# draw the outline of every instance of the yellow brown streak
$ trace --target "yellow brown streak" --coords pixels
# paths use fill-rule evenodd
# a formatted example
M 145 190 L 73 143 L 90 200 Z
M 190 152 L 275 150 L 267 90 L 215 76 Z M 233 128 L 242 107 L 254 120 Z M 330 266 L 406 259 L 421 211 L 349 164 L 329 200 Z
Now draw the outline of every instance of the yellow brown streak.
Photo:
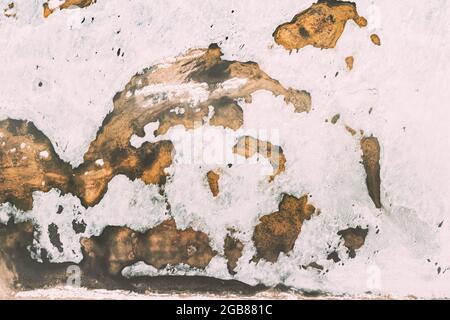
M 360 144 L 362 152 L 362 158 L 364 167 L 366 174 L 366 183 L 370 198 L 371 198 L 374 203 L 376 208 L 381 208 L 382 206 L 381 202 L 380 189 L 381 180 L 380 175 L 380 146 L 377 138 L 373 137 L 362 137 Z
M 43 14 L 44 18 L 46 18 L 52 14 L 56 9 L 61 9 L 59 10 L 67 9 L 71 7 L 76 7 L 83 8 L 91 5 L 92 4 L 96 2 L 96 0 L 66 0 L 56 8 L 50 8 L 48 2 L 44 3 L 43 6 Z
M 220 178 L 220 175 L 212 170 L 207 173 L 207 180 L 212 194 L 215 198 L 219 193 L 219 186 L 218 182 Z
M 354 62 L 354 58 L 353 56 L 349 56 L 345 58 L 345 61 L 348 69 L 350 72 L 353 68 Z
M 373 44 L 377 45 L 378 46 L 382 45 L 381 44 L 381 41 L 378 35 L 376 34 L 372 34 L 370 37 L 371 40 Z
M 286 50 L 300 49 L 308 45 L 311 45 L 318 48 L 334 48 L 343 31 L 348 20 L 352 20 L 360 27 L 364 27 L 368 24 L 366 19 L 358 15 L 355 3 L 346 1 L 324 0 L 320 0 L 309 8 L 294 16 L 292 20 L 277 27 L 273 34 L 274 39 L 277 44 L 282 45 Z

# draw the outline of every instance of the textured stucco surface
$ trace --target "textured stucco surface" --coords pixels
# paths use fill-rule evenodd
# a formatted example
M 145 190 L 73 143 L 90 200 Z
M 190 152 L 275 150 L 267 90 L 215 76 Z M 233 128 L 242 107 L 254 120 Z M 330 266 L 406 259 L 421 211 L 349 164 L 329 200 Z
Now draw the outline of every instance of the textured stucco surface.
M 273 170 L 267 158 L 245 162 L 241 159 L 231 167 L 226 163 L 184 163 L 180 151 L 174 156 L 173 163 L 166 171 L 170 176 L 161 195 L 159 188 L 118 174 L 110 181 L 108 191 L 97 205 L 85 209 L 73 194 L 61 195 L 58 189 L 33 194 L 33 210 L 23 212 L 6 203 L 0 205 L 0 222 L 5 223 L 12 217 L 18 222 L 31 220 L 37 229 L 30 255 L 38 262 L 43 248 L 48 252 L 51 262 L 79 263 L 82 259 L 81 237 L 99 236 L 106 226 L 125 226 L 142 233 L 172 216 L 179 228 L 192 228 L 208 235 L 211 247 L 217 253 L 203 271 L 179 264 L 159 270 L 141 261 L 124 269 L 122 275 L 201 275 L 224 279 L 235 279 L 250 285 L 285 286 L 301 290 L 353 295 L 368 294 L 397 296 L 450 297 L 450 159 L 449 118 L 450 85 L 447 80 L 450 70 L 448 38 L 450 3 L 444 0 L 420 1 L 356 0 L 359 14 L 367 19 L 367 26 L 362 29 L 350 20 L 334 48 L 322 50 L 309 45 L 291 53 L 274 42 L 272 34 L 277 26 L 291 20 L 294 15 L 311 6 L 311 1 L 143 1 L 104 0 L 83 8 L 68 8 L 43 17 L 43 1 L 16 0 L 15 16 L 0 16 L 0 55 L 3 61 L 0 73 L 0 121 L 9 118 L 29 120 L 50 139 L 58 155 L 73 166 L 79 165 L 104 118 L 113 108 L 113 99 L 138 71 L 160 63 L 167 63 L 192 48 L 206 48 L 212 43 L 218 43 L 227 60 L 252 61 L 283 86 L 309 92 L 312 98 L 312 107 L 309 113 L 296 113 L 293 105 L 265 90 L 254 92 L 251 100 L 238 102 L 243 111 L 243 124 L 238 135 L 230 129 L 207 124 L 194 130 L 176 126 L 160 137 L 154 137 L 152 124 L 148 125 L 145 137 L 131 137 L 133 145 L 165 139 L 172 139 L 175 150 L 181 151 L 186 140 L 202 133 L 205 138 L 204 152 L 209 159 L 214 158 L 215 140 L 225 134 L 240 136 L 266 132 L 257 138 L 281 147 L 286 160 L 285 170 L 270 183 L 267 178 Z M 284 193 L 300 198 L 307 193 L 310 201 L 320 212 L 304 223 L 290 253 L 281 253 L 276 262 L 253 261 L 256 249 L 252 241 L 253 230 L 263 216 L 276 212 Z M 376 208 L 367 190 L 360 141 L 361 131 L 378 139 L 380 145 L 381 209 Z M 231 228 L 244 247 L 233 276 L 228 271 L 222 245 Z M 339 231 L 358 226 L 369 229 L 364 243 L 351 259 Z M 206 177 L 209 171 L 221 169 L 218 197 L 212 197 Z M 52 223 L 58 226 L 62 251 L 53 244 L 47 231 Z M 87 224 L 83 233 L 73 232 L 73 219 Z M 374 33 L 381 38 L 381 46 L 374 45 L 369 37 Z M 347 68 L 346 59 L 349 55 L 354 58 L 352 71 Z M 333 251 L 339 255 L 339 263 L 327 258 Z M 313 261 L 322 266 L 321 270 L 308 267 Z M 0 280 L 11 276 L 3 273 L 0 263 Z M 346 125 L 357 132 L 354 136 L 346 130 Z M 2 7 L 7 8 L 10 1 L 0 1 Z M 56 214 L 60 205 L 64 207 L 62 214 Z M 235 141 L 231 141 L 227 150 L 231 151 Z M 330 121 L 338 113 L 339 120 Z

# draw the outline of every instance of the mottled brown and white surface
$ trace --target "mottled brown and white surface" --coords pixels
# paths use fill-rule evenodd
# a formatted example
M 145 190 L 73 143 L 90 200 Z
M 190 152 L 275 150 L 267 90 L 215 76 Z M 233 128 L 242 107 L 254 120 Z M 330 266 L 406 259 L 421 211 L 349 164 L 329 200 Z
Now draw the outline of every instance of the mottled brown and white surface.
M 51 0 L 0 1 L 0 55 L 3 59 L 0 81 L 0 294 L 10 298 L 66 296 L 105 298 L 117 295 L 142 298 L 149 294 L 178 297 L 240 294 L 252 299 L 271 294 L 282 299 L 281 288 L 327 297 L 450 297 L 450 184 L 448 111 L 450 62 L 448 39 L 450 4 L 443 0 L 401 2 L 358 0 L 280 1 L 189 1 Z M 80 270 L 81 287 L 61 289 L 73 280 L 67 270 Z

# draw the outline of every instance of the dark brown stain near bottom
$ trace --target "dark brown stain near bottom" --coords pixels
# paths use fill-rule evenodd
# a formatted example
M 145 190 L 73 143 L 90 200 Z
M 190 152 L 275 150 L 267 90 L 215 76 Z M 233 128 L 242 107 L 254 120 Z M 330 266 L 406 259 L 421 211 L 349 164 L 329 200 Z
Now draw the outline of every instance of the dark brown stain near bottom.
M 237 263 L 239 259 L 242 255 L 242 252 L 244 248 L 244 246 L 242 242 L 231 235 L 227 235 L 224 242 L 224 252 L 225 256 L 227 259 L 227 266 L 229 273 L 233 275 L 236 274 L 235 269 L 237 267 Z
M 81 240 L 85 257 L 87 257 L 87 262 L 91 267 L 105 266 L 109 275 L 118 275 L 122 271 L 124 267 L 129 266 L 139 261 L 143 261 L 148 264 L 158 269 L 160 269 L 168 265 L 175 265 L 183 263 L 195 268 L 203 269 L 207 266 L 212 258 L 216 254 L 209 245 L 209 239 L 207 235 L 200 231 L 196 231 L 191 228 L 183 230 L 178 230 L 174 220 L 170 219 L 165 221 L 144 233 L 140 233 L 126 227 L 106 227 L 102 234 L 97 237 L 85 238 Z
M 81 272 L 81 287 L 91 289 L 125 290 L 140 293 L 158 292 L 165 293 L 181 293 L 192 292 L 199 293 L 253 295 L 268 288 L 262 285 L 252 286 L 236 280 L 224 280 L 203 276 L 162 276 L 146 277 L 140 276 L 127 279 L 118 274 L 111 274 L 108 269 L 107 261 L 84 251 L 84 257 L 79 265 Z M 15 290 L 30 290 L 44 288 L 50 288 L 67 284 L 67 280 L 70 275 L 66 270 L 75 263 L 60 263 L 38 262 L 32 259 L 27 248 L 33 243 L 33 225 L 29 222 L 15 224 L 11 221 L 6 225 L 0 225 L 0 265 L 2 272 L 0 276 L 0 281 L 6 281 Z M 106 249 L 100 245 L 96 250 Z M 104 250 L 103 255 L 110 251 Z

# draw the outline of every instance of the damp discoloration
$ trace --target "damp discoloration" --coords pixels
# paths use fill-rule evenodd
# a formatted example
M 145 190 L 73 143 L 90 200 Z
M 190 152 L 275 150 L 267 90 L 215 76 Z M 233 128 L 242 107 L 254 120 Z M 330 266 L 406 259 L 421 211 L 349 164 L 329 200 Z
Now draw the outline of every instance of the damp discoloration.
M 347 132 L 348 132 L 353 136 L 355 136 L 357 133 L 357 131 L 351 127 L 347 125 L 345 125 L 345 128 Z
M 349 56 L 345 58 L 346 65 L 348 70 L 351 71 L 353 69 L 354 63 L 354 58 L 353 56 Z
M 270 142 L 257 139 L 250 136 L 244 136 L 239 138 L 237 143 L 233 148 L 233 152 L 246 158 L 249 158 L 253 156 L 257 153 L 264 157 L 268 159 L 273 168 L 273 174 L 269 178 L 269 182 L 273 181 L 276 176 L 282 173 L 285 169 L 286 159 L 283 152 L 282 148 L 278 146 L 274 145 Z
M 370 38 L 373 44 L 378 45 L 376 46 L 381 46 L 381 41 L 380 37 L 376 34 L 371 34 Z
M 133 76 L 123 91 L 116 94 L 113 100 L 114 108 L 106 117 L 84 156 L 84 162 L 76 168 L 72 168 L 58 157 L 47 137 L 30 122 L 7 119 L 0 123 L 0 129 L 5 130 L 1 143 L 5 142 L 4 148 L 0 149 L 0 191 L 0 202 L 10 202 L 20 209 L 28 210 L 32 208 L 32 192 L 37 190 L 46 192 L 53 188 L 76 195 L 85 207 L 93 206 L 99 203 L 107 190 L 108 184 L 115 175 L 122 174 L 132 180 L 139 179 L 148 184 L 164 185 L 167 176 L 165 169 L 172 164 L 173 145 L 171 141 L 163 140 L 153 143 L 146 142 L 138 148 L 132 147 L 130 140 L 133 135 L 144 136 L 144 127 L 149 123 L 159 121 L 159 127 L 156 131 L 156 136 L 165 133 L 173 126 L 184 125 L 188 130 L 205 123 L 211 105 L 214 109 L 214 113 L 210 120 L 211 125 L 225 126 L 235 130 L 241 127 L 243 122 L 242 110 L 238 104 L 239 99 L 248 99 L 256 90 L 268 90 L 276 96 L 283 95 L 286 102 L 294 105 L 296 112 L 308 112 L 311 106 L 311 97 L 306 92 L 284 87 L 261 70 L 257 63 L 221 60 L 222 52 L 217 45 L 213 44 L 207 49 L 192 49 L 169 64 L 153 66 Z M 284 155 L 274 175 L 284 170 Z M 23 142 L 32 147 L 19 152 L 18 145 Z M 267 146 L 268 153 L 276 154 L 276 150 Z M 6 153 L 7 148 L 16 149 L 16 153 Z M 44 148 L 46 157 L 38 156 Z M 21 161 L 22 157 L 26 157 L 27 161 Z
M 369 195 L 375 205 L 376 208 L 381 208 L 382 206 L 380 195 L 380 186 L 381 182 L 380 173 L 380 145 L 377 138 L 373 137 L 363 137 L 360 142 L 362 153 L 362 158 L 363 164 L 366 174 L 366 183 Z
M 255 260 L 264 259 L 270 262 L 277 262 L 280 253 L 288 253 L 292 250 L 301 230 L 304 221 L 310 219 L 316 210 L 314 206 L 308 203 L 308 195 L 297 198 L 291 195 L 284 194 L 279 206 L 278 211 L 260 218 L 260 223 L 255 227 L 253 236 L 252 238 L 256 248 L 256 253 Z
M 229 273 L 233 275 L 236 274 L 235 269 L 237 267 L 237 263 L 241 256 L 242 256 L 242 252 L 244 248 L 244 244 L 238 239 L 236 238 L 232 235 L 228 234 L 225 238 L 224 243 L 224 252 L 225 256 L 227 259 L 227 266 Z
M 49 139 L 29 121 L 7 119 L 0 122 L 0 203 L 9 202 L 15 205 L 18 209 L 25 210 L 31 209 L 33 201 L 32 194 L 35 191 L 40 191 L 47 192 L 52 188 L 56 188 L 65 193 L 69 192 L 72 169 L 70 165 L 61 160 L 55 151 Z
M 126 228 L 110 227 L 99 237 L 83 240 L 83 260 L 78 264 L 81 272 L 81 286 L 90 289 L 124 290 L 147 294 L 149 290 L 159 292 L 206 292 L 248 294 L 253 294 L 266 288 L 263 286 L 250 286 L 235 280 L 224 280 L 200 276 L 168 276 L 124 278 L 117 270 L 127 258 L 131 258 L 130 251 L 139 246 L 133 246 L 135 242 L 131 231 Z M 38 262 L 31 258 L 28 249 L 32 245 L 34 228 L 30 222 L 15 224 L 11 221 L 6 225 L 0 225 L 0 289 L 7 293 L 40 288 L 48 288 L 67 285 L 67 267 L 73 267 L 74 263 L 50 263 L 46 261 Z M 204 240 L 204 236 L 188 229 L 188 233 L 179 237 L 193 241 L 193 243 Z M 164 243 L 170 248 L 172 239 L 169 235 L 168 241 Z M 177 251 L 163 251 L 170 257 Z M 147 248 L 153 251 L 160 246 L 156 243 L 154 248 Z M 162 236 L 159 229 L 157 233 Z M 176 241 L 173 245 L 180 244 Z M 108 245 L 113 245 L 109 250 Z M 130 234 L 131 240 L 127 239 Z M 105 233 L 110 233 L 107 237 Z
M 368 229 L 361 228 L 359 225 L 358 227 L 354 228 L 349 228 L 344 230 L 340 230 L 337 234 L 341 236 L 344 241 L 344 246 L 348 249 L 348 253 L 350 258 L 354 258 L 356 255 L 356 250 L 360 249 L 364 244 L 365 242 L 366 237 L 368 233 Z
M 337 122 L 340 118 L 340 114 L 335 114 L 331 119 L 331 123 L 334 124 L 338 123 Z
M 214 114 L 210 120 L 208 124 L 215 126 L 221 126 L 225 128 L 229 128 L 233 130 L 237 130 L 242 127 L 244 122 L 243 117 L 243 110 L 236 101 L 232 100 L 227 97 L 223 97 L 215 101 L 213 101 L 211 105 L 214 107 Z
M 343 31 L 348 20 L 352 20 L 360 27 L 365 27 L 367 24 L 367 20 L 358 14 L 355 3 L 346 1 L 324 0 L 320 0 L 307 9 L 294 16 L 292 20 L 277 27 L 273 34 L 275 42 L 290 51 L 295 49 L 297 50 L 309 45 L 323 49 L 330 48 L 334 48 Z
M 174 220 L 170 219 L 165 221 L 157 226 L 144 233 L 140 233 L 125 227 L 107 227 L 99 237 L 83 238 L 81 243 L 89 264 L 96 267 L 100 265 L 104 265 L 109 275 L 118 275 L 124 267 L 129 266 L 139 261 L 143 261 L 148 264 L 158 269 L 160 269 L 168 265 L 177 265 L 182 263 L 194 268 L 204 269 L 209 263 L 215 253 L 210 246 L 208 237 L 205 233 L 191 229 L 178 230 Z
M 21 210 L 31 210 L 33 205 L 32 192 L 37 191 L 47 192 L 53 188 L 60 190 L 63 194 L 70 193 L 79 197 L 85 207 L 97 204 L 106 192 L 109 181 L 117 174 L 123 174 L 132 180 L 138 178 L 148 184 L 164 184 L 166 175 L 164 169 L 172 163 L 173 144 L 167 140 L 154 143 L 145 143 L 139 148 L 134 148 L 129 144 L 119 149 L 112 149 L 105 145 L 99 150 L 93 151 L 89 154 L 91 158 L 85 157 L 86 161 L 77 168 L 73 168 L 67 163 L 61 160 L 47 137 L 30 122 L 22 120 L 7 119 L 0 122 L 0 203 L 9 202 Z M 99 167 L 97 159 L 102 159 L 103 165 Z
M 220 177 L 219 173 L 216 172 L 211 170 L 207 174 L 207 180 L 212 194 L 215 198 L 219 193 L 219 181 Z
M 44 18 L 46 18 L 51 15 L 51 14 L 57 10 L 60 10 L 69 9 L 72 7 L 76 7 L 83 8 L 91 5 L 95 3 L 96 3 L 97 0 L 66 0 L 63 2 L 55 7 L 50 7 L 49 3 L 45 2 L 43 5 L 43 14 Z

